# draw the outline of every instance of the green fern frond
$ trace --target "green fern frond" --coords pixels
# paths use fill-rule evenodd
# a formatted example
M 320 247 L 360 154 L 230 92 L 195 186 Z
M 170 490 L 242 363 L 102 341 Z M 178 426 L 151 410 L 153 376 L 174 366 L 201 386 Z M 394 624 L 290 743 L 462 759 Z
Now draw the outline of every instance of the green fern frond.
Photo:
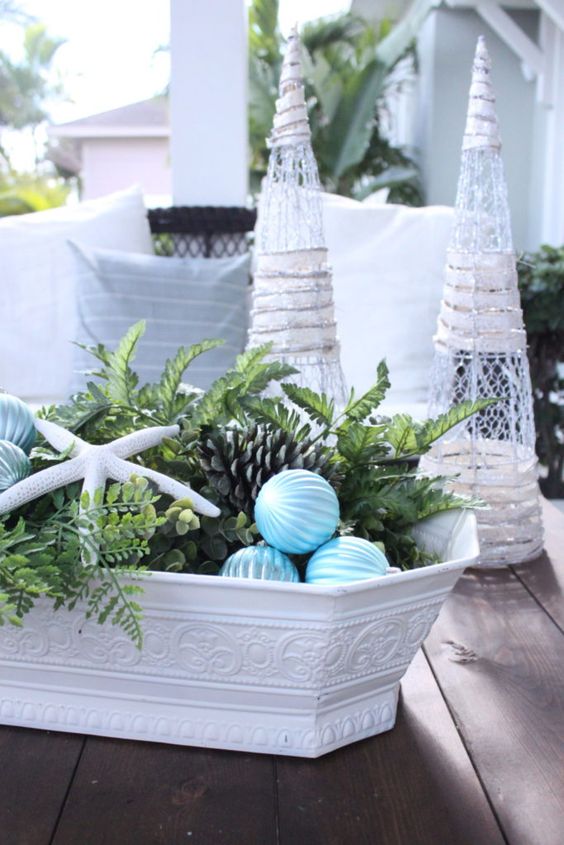
M 404 456 L 410 456 L 418 453 L 419 446 L 417 424 L 408 414 L 397 414 L 392 417 L 387 425 L 385 437 L 387 441 L 392 448 L 394 458 L 399 459 Z
M 280 400 L 266 397 L 247 397 L 242 402 L 243 406 L 253 421 L 261 423 L 269 423 L 281 430 L 294 436 L 298 442 L 311 435 L 311 426 L 302 422 L 299 412 L 290 408 Z
M 137 344 L 145 331 L 146 323 L 142 320 L 132 326 L 120 341 L 116 350 L 108 355 L 107 371 L 108 379 L 108 393 L 110 398 L 117 403 L 128 405 L 132 403 L 132 395 L 139 379 L 130 366 L 135 356 Z
M 417 435 L 418 447 L 422 452 L 427 450 L 433 443 L 454 427 L 477 413 L 498 402 L 497 398 L 483 399 L 475 401 L 467 400 L 457 404 L 452 407 L 445 413 L 434 419 L 427 420 L 419 427 Z
M 162 413 L 168 421 L 174 421 L 178 398 L 177 394 L 185 371 L 194 360 L 201 355 L 223 344 L 224 341 L 217 339 L 207 339 L 187 347 L 179 348 L 174 358 L 167 360 L 158 387 L 158 395 Z
M 279 382 L 297 373 L 297 369 L 286 363 L 273 361 L 271 362 L 263 362 L 247 375 L 245 382 L 245 389 L 249 395 L 256 395 L 264 391 L 272 381 Z
M 265 356 L 270 353 L 273 345 L 272 343 L 269 343 L 248 349 L 237 356 L 234 368 L 235 370 L 245 376 L 248 376 L 254 372 L 257 366 L 262 363 Z
M 335 402 L 323 393 L 319 394 L 308 388 L 289 383 L 281 384 L 282 389 L 286 395 L 293 403 L 306 412 L 312 421 L 328 428 L 333 425 L 335 412 Z
M 379 456 L 386 454 L 386 448 L 382 440 L 382 436 L 385 426 L 368 426 L 358 422 L 351 422 L 348 426 L 339 431 L 337 443 L 339 453 L 352 465 L 368 464 Z
M 363 422 L 369 415 L 375 412 L 385 397 L 386 393 L 390 386 L 389 375 L 389 370 L 384 359 L 377 366 L 376 382 L 371 388 L 358 398 L 354 397 L 354 390 L 352 390 L 349 400 L 343 412 L 343 416 L 348 420 L 359 422 Z

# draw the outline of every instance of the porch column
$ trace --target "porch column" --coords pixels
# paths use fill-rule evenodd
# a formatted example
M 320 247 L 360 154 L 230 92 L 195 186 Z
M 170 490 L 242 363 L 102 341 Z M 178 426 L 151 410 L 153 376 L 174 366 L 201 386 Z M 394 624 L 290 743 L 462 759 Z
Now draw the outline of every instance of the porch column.
M 171 0 L 171 74 L 170 97 L 171 161 L 174 205 L 245 205 L 248 186 L 247 73 L 246 5 L 244 0 Z
M 539 241 L 558 246 L 564 242 L 564 87 L 564 30 L 541 11 L 541 43 L 544 48 L 546 66 L 544 76 L 539 87 L 539 96 L 544 101 L 545 115 L 543 146 L 539 152 L 543 168 L 543 200 L 540 212 L 541 223 Z

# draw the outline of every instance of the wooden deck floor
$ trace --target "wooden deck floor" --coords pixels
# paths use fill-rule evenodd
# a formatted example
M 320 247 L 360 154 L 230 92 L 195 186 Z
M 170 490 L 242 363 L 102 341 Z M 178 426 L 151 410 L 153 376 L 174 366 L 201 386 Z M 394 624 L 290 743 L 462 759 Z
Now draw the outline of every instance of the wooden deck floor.
M 312 761 L 178 747 L 0 727 L 0 845 L 216 845 L 433 845 L 563 845 L 564 834 L 564 517 L 546 504 L 547 554 L 535 564 L 487 573 L 467 571 L 446 604 L 425 645 L 404 680 L 395 730 Z

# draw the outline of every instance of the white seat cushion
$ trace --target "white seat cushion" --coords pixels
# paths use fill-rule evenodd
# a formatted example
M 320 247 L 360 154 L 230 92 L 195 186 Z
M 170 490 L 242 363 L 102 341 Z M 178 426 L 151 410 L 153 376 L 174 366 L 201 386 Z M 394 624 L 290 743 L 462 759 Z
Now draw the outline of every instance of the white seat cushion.
M 43 212 L 0 219 L 0 387 L 29 401 L 52 401 L 67 398 L 71 382 L 73 351 L 71 341 L 76 337 L 76 319 L 74 281 L 74 264 L 67 242 L 69 238 L 74 238 L 89 246 L 147 253 L 152 253 L 152 241 L 141 190 L 136 187 L 103 198 Z

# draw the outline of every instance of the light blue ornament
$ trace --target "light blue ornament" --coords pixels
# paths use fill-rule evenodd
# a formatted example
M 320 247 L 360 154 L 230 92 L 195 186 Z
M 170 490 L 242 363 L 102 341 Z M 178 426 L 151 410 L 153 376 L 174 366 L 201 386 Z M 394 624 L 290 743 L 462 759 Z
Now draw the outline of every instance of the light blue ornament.
M 361 538 L 350 536 L 340 536 L 320 547 L 312 556 L 307 565 L 305 576 L 306 584 L 331 585 L 348 583 L 372 578 L 385 575 L 390 567 L 383 552 L 372 543 Z
M 279 550 L 266 545 L 258 545 L 244 548 L 230 556 L 220 570 L 219 575 L 233 577 L 296 582 L 300 580 L 298 570 L 289 558 Z
M 339 519 L 339 504 L 337 496 L 330 484 L 322 476 L 307 470 L 286 470 L 274 476 L 262 487 L 256 501 L 254 514 L 258 530 L 267 543 L 286 553 L 295 554 L 309 553 L 331 538 L 336 529 Z
M 31 463 L 27 455 L 20 447 L 9 441 L 5 440 L 0 440 L 0 492 L 3 492 L 21 480 L 27 477 L 31 472 Z
M 34 443 L 36 433 L 33 414 L 28 406 L 18 398 L 10 394 L 0 393 L 0 439 L 8 441 L 20 447 L 28 455 Z

